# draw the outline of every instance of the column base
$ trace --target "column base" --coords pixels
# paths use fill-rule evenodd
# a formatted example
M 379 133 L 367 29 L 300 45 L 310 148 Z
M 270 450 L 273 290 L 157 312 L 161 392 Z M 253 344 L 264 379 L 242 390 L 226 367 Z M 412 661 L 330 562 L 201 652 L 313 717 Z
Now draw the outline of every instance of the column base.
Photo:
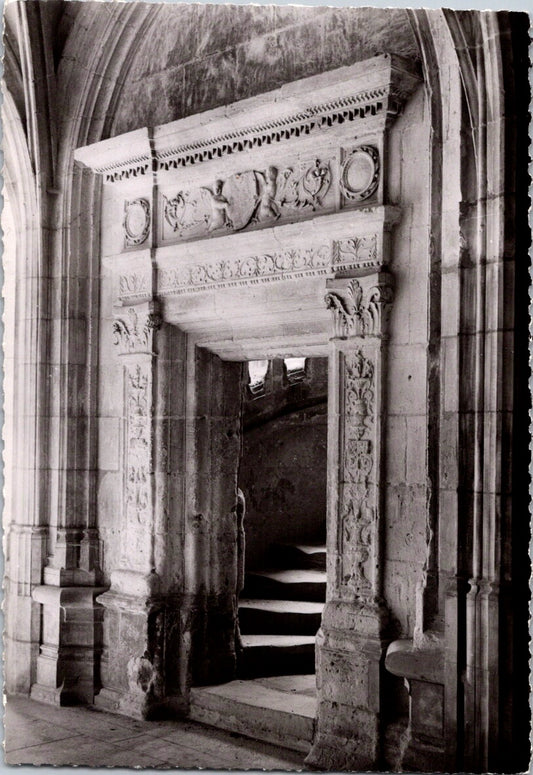
M 376 768 L 379 757 L 378 734 L 378 719 L 375 714 L 369 713 L 363 709 L 337 703 L 326 702 L 319 705 L 319 729 L 315 736 L 311 750 L 305 760 L 304 764 L 312 769 L 331 771 L 347 771 L 358 772 L 372 770 Z
M 317 769 L 362 771 L 377 768 L 381 759 L 381 722 L 380 717 L 383 659 L 387 642 L 382 637 L 388 621 L 388 611 L 381 603 L 337 600 L 328 602 L 324 610 L 322 627 L 317 638 L 318 709 L 317 730 L 311 751 L 305 761 L 306 765 Z

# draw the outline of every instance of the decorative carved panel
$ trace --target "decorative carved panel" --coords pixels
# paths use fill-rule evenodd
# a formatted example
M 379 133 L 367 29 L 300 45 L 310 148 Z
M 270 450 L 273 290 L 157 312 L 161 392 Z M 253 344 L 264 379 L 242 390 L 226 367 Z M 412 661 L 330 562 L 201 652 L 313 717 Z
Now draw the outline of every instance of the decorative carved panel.
M 379 336 L 386 333 L 393 298 L 392 279 L 389 274 L 381 273 L 377 278 L 376 282 L 365 280 L 352 279 L 341 289 L 329 290 L 325 297 L 326 305 L 333 312 L 334 332 L 335 337 L 342 338 L 352 337 Z M 362 286 L 366 281 L 366 288 Z
M 180 189 L 173 196 L 162 194 L 163 227 L 162 240 L 201 238 L 213 234 L 241 231 L 251 226 L 272 224 L 281 218 L 294 216 L 300 213 L 310 213 L 333 206 L 333 198 L 328 202 L 326 197 L 331 188 L 332 172 L 330 160 L 316 159 L 281 168 L 272 165 L 260 170 L 254 169 L 232 174 L 224 180 L 218 179 L 202 186 Z
M 344 356 L 344 442 L 342 452 L 342 471 L 341 498 L 339 506 L 338 551 L 340 559 L 338 584 L 341 594 L 347 592 L 359 597 L 373 597 L 373 588 L 371 566 L 374 548 L 373 534 L 375 529 L 375 508 L 373 488 L 369 488 L 369 479 L 374 467 L 374 417 L 375 373 L 374 364 L 365 355 L 360 348 Z
M 127 429 L 126 438 L 125 505 L 127 524 L 129 526 L 136 522 L 140 523 L 151 515 L 150 479 L 151 463 L 151 363 L 136 363 L 126 368 L 126 407 L 127 411 L 126 424 Z
M 378 149 L 370 145 L 361 145 L 348 152 L 344 151 L 340 174 L 340 187 L 343 195 L 348 201 L 358 202 L 369 199 L 377 190 L 380 177 L 380 161 Z
M 161 318 L 159 314 L 153 311 L 151 305 L 140 305 L 136 307 L 132 306 L 121 312 L 122 316 L 115 319 L 113 323 L 113 331 L 115 338 L 115 343 L 119 348 L 120 354 L 142 352 L 151 352 L 153 332 L 161 325 Z

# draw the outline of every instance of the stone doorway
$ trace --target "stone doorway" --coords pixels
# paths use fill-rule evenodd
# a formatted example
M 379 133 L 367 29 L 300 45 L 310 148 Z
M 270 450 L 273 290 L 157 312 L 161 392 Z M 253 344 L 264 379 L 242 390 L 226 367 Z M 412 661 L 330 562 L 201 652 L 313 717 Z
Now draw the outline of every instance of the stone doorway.
M 111 588 L 97 599 L 105 610 L 100 705 L 136 715 L 176 712 L 199 718 L 196 700 L 201 687 L 219 685 L 235 676 L 236 571 L 236 500 L 240 451 L 242 362 L 262 359 L 328 357 L 327 599 L 318 640 L 319 703 L 285 744 L 299 747 L 313 739 L 308 765 L 351 761 L 364 770 L 379 759 L 383 660 L 388 642 L 388 610 L 384 593 L 385 478 L 388 380 L 388 324 L 393 302 L 394 274 L 388 271 L 393 227 L 403 215 L 398 205 L 388 203 L 385 143 L 394 118 L 420 81 L 407 65 L 385 56 L 306 82 L 235 108 L 230 117 L 217 112 L 187 128 L 196 143 L 209 125 L 208 150 L 190 154 L 179 126 L 142 131 L 127 139 L 128 154 L 135 153 L 135 170 L 124 156 L 124 137 L 78 151 L 77 160 L 103 174 L 101 254 L 109 326 L 102 326 L 102 358 L 123 388 L 123 401 L 110 407 L 111 419 L 120 414 L 125 438 L 114 478 L 118 485 L 120 529 L 109 537 L 106 558 Z M 287 709 L 287 692 L 264 727 L 271 734 Z M 211 724 L 227 719 L 227 709 L 211 705 L 201 718 Z M 182 221 L 184 203 L 194 205 L 190 230 Z M 290 183 L 288 194 L 272 190 L 272 180 Z M 266 100 L 278 118 L 264 126 Z M 209 210 L 201 194 L 183 194 L 211 191 Z M 112 331 L 118 357 L 110 358 Z M 243 129 L 235 141 L 236 115 Z

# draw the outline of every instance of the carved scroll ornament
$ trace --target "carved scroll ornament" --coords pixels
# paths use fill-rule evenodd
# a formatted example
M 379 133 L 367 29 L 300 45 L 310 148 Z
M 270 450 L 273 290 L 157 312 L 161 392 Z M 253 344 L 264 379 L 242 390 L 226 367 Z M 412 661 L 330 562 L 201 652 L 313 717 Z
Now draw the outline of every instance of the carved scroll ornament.
M 393 300 L 392 281 L 390 277 L 382 274 L 378 283 L 365 290 L 356 278 L 352 279 L 348 285 L 341 290 L 329 290 L 325 297 L 326 305 L 333 312 L 334 336 L 341 338 L 353 337 L 378 336 L 386 333 L 388 321 Z
M 129 523 L 142 521 L 143 517 L 148 515 L 150 503 L 150 485 L 149 478 L 151 463 L 150 412 L 151 405 L 149 366 L 136 363 L 133 367 L 126 370 L 127 418 L 127 437 L 125 499 L 126 513 Z

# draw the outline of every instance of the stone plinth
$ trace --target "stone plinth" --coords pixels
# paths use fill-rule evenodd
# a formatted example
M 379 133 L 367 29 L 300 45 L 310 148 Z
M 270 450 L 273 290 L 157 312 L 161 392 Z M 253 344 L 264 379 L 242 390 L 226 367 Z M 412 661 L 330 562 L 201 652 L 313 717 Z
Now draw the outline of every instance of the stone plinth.
M 62 587 L 40 586 L 33 590 L 33 599 L 43 606 L 42 624 L 43 628 L 40 651 L 37 661 L 37 681 L 32 687 L 30 696 L 40 701 L 58 705 L 92 703 L 94 695 L 94 676 L 98 669 L 101 644 L 101 612 L 95 604 L 95 597 L 103 591 L 103 587 Z

